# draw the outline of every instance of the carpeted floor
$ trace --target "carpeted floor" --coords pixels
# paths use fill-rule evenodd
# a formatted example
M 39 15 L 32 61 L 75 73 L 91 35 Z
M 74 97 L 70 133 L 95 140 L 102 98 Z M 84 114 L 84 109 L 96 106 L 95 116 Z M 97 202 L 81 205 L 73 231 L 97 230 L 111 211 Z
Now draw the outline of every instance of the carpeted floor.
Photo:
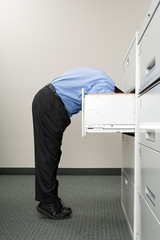
M 73 211 L 72 218 L 64 220 L 53 220 L 48 218 L 36 211 L 37 202 L 34 199 L 34 176 L 20 175 L 0 175 L 0 240 L 132 240 L 131 235 L 126 221 L 121 208 L 120 197 L 120 176 L 58 176 L 60 185 L 59 190 L 59 195 L 65 203 L 66 206 L 70 206 Z

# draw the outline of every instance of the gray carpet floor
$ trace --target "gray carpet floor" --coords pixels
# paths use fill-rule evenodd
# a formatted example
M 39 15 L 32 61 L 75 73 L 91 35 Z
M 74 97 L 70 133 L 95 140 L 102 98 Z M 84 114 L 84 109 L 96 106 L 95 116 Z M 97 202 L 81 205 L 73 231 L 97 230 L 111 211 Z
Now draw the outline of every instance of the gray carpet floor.
M 39 213 L 36 209 L 37 203 L 34 199 L 34 176 L 20 175 L 0 175 L 0 240 L 132 240 L 131 235 L 121 207 L 120 198 L 120 176 L 58 176 L 60 186 L 59 187 L 59 195 L 66 205 L 71 207 L 73 211 L 72 217 L 70 219 L 62 220 L 52 220 Z

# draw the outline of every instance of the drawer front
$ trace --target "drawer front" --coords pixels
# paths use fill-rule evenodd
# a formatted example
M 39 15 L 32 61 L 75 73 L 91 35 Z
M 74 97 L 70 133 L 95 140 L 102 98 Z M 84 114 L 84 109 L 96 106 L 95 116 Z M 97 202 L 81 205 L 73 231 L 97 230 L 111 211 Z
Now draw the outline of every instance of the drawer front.
M 140 91 L 141 91 L 158 79 L 160 75 L 160 33 L 159 29 L 160 23 L 160 7 L 158 7 L 158 8 L 153 17 L 153 18 L 150 23 L 139 44 L 140 70 Z
M 126 92 L 131 92 L 134 88 L 135 90 L 135 79 L 136 75 L 135 77 L 136 63 L 136 44 L 135 39 L 127 55 L 123 64 L 123 91 Z
M 127 176 L 123 171 L 122 174 L 122 178 L 121 182 L 122 186 L 121 191 L 122 194 L 120 195 L 122 196 L 121 199 L 123 207 L 127 217 L 127 219 L 133 232 L 134 213 L 134 188 L 133 184 L 132 184 Z
M 82 93 L 82 133 L 83 137 L 87 132 L 134 132 L 135 130 L 135 119 L 134 114 L 135 98 L 135 94 L 117 94 L 113 93 L 109 94 L 105 93 L 93 94 L 84 95 L 83 90 Z
M 138 239 L 143 240 L 159 240 L 160 238 L 160 226 L 158 222 L 150 210 L 145 202 L 141 196 L 139 196 L 139 218 L 140 220 L 139 225 L 140 223 L 138 234 Z
M 134 149 L 135 145 L 135 137 L 127 135 L 123 135 L 122 138 L 123 138 L 122 141 L 122 145 L 123 161 L 123 169 L 128 176 L 132 183 L 134 184 L 134 159 L 135 153 Z
M 115 124 L 133 124 L 134 122 L 134 94 L 116 94 L 112 93 L 114 94 L 89 94 L 85 96 L 85 121 L 86 125 L 95 125 L 101 124 L 99 125 L 106 124 L 112 125 Z
M 139 123 L 142 128 L 144 124 L 152 127 L 152 125 L 160 125 L 160 110 L 159 112 L 160 106 L 160 83 L 147 92 L 139 98 Z
M 160 153 L 142 145 L 140 145 L 140 160 L 139 158 L 140 166 L 140 184 L 139 188 L 146 201 L 157 217 L 160 221 L 160 189 L 159 185 L 160 181 Z

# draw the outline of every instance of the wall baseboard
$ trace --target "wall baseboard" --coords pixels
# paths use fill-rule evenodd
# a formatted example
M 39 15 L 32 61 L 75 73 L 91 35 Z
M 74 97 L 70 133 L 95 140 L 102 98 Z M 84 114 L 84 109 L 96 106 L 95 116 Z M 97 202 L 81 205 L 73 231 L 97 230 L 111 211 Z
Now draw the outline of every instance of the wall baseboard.
M 58 175 L 115 175 L 120 176 L 121 174 L 121 168 L 59 168 L 58 171 Z M 35 173 L 35 168 L 0 168 L 0 175 L 34 175 Z

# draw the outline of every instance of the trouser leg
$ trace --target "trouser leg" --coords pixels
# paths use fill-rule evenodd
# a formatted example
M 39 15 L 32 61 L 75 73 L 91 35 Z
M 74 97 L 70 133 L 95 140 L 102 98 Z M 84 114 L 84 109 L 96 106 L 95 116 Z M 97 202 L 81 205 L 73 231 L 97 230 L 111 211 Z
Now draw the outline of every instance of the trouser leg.
M 42 128 L 40 122 L 39 124 L 36 120 L 35 125 L 36 123 L 35 130 L 35 169 L 36 173 L 35 177 L 36 185 L 36 200 L 38 201 L 49 202 L 47 203 L 53 202 L 53 200 L 58 194 L 58 189 L 57 172 L 59 161 L 60 161 L 59 156 L 60 149 L 62 136 L 59 136 L 58 142 L 56 132 L 54 137 L 52 134 L 52 137 L 46 136 L 44 125 Z
M 61 154 L 61 147 L 64 129 L 69 125 L 70 121 L 69 117 L 66 115 L 66 111 L 63 105 L 51 91 L 46 87 L 40 91 L 36 96 L 33 102 L 33 117 L 34 129 L 35 151 L 35 170 L 36 190 L 36 200 L 41 202 L 52 203 L 54 199 L 58 194 L 58 189 L 57 172 Z

